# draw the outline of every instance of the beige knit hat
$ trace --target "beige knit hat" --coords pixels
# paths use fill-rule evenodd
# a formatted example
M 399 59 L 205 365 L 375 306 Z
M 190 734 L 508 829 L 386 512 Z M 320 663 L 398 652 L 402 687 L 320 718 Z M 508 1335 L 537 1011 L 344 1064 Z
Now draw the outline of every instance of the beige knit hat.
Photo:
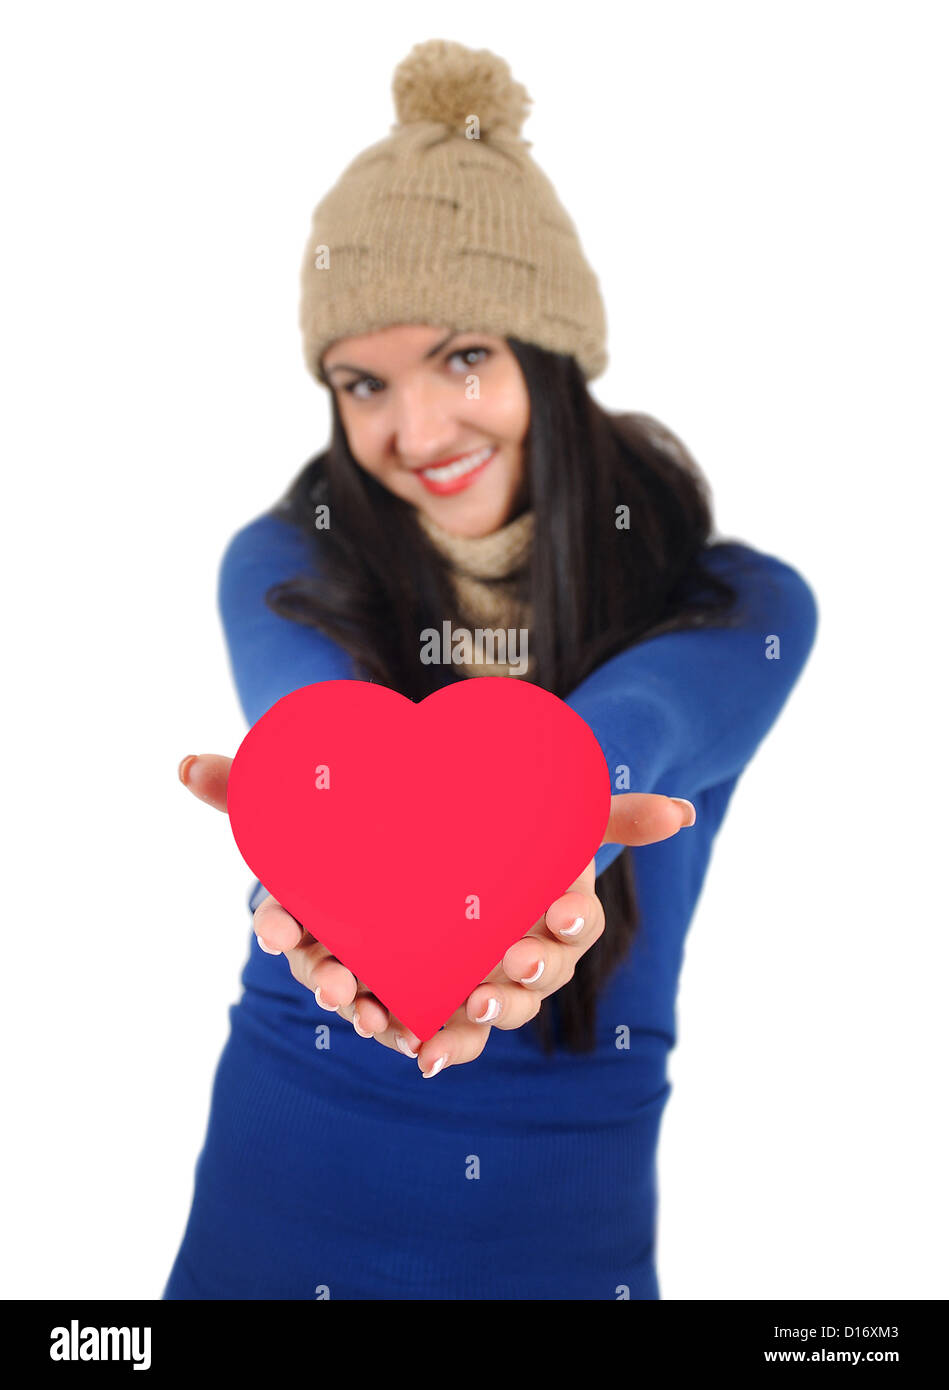
M 404 323 L 422 323 L 519 338 L 557 353 L 573 354 L 588 381 L 599 375 L 607 366 L 605 313 L 597 280 L 584 257 L 575 228 L 546 176 L 527 153 L 531 146 L 519 133 L 531 99 L 501 58 L 487 50 L 472 50 L 452 41 L 435 39 L 416 45 L 395 70 L 392 89 L 398 120 L 387 137 L 357 155 L 313 212 L 301 273 L 300 323 L 307 369 L 325 386 L 319 359 L 333 341 Z

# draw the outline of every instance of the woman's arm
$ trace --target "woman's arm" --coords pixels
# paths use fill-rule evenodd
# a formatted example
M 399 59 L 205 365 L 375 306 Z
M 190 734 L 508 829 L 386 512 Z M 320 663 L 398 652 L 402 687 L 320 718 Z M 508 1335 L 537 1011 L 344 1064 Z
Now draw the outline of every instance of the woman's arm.
M 263 514 L 241 528 L 230 540 L 221 559 L 218 574 L 218 604 L 233 680 L 249 728 L 279 699 L 302 686 L 330 679 L 352 679 L 349 655 L 323 633 L 276 615 L 263 600 L 268 587 L 312 568 L 312 553 L 299 529 L 278 517 Z M 270 895 L 258 879 L 247 897 L 250 914 Z
M 566 702 L 590 725 L 606 757 L 615 793 L 627 790 L 687 797 L 739 775 L 775 721 L 806 662 L 816 635 L 818 612 L 814 595 L 803 577 L 783 561 L 734 541 L 711 546 L 706 553 L 708 567 L 731 583 L 737 592 L 737 625 L 667 633 L 631 647 L 603 663 L 568 696 Z M 618 857 L 622 846 L 608 845 L 596 854 L 597 875 Z
M 294 622 L 271 611 L 263 597 L 270 586 L 313 569 L 312 549 L 299 529 L 278 517 L 263 514 L 243 527 L 232 537 L 221 560 L 218 577 L 218 606 L 237 694 L 249 728 L 281 697 L 306 685 L 330 679 L 354 679 L 350 655 L 319 630 Z

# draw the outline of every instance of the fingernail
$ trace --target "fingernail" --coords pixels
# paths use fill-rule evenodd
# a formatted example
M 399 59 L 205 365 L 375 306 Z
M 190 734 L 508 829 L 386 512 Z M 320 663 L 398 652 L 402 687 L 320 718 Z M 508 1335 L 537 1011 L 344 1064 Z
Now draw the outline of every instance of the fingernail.
M 255 933 L 258 944 L 262 951 L 266 953 L 274 956 L 283 954 L 284 952 L 268 947 L 259 935 Z
M 397 1047 L 406 1055 L 413 1058 L 417 1058 L 418 1053 L 418 1049 L 413 1051 L 408 1044 L 404 1036 L 399 1033 L 396 1037 Z
M 520 981 L 523 984 L 531 984 L 537 981 L 542 974 L 545 966 L 544 960 L 541 960 L 538 965 L 534 973 L 528 977 L 522 977 Z
M 320 987 L 317 987 L 314 993 L 315 998 L 318 1005 L 325 1010 L 337 1012 L 339 1007 L 338 1005 L 331 1005 L 322 998 L 321 994 Z
M 693 804 L 684 798 L 670 797 L 670 800 L 686 808 L 691 814 L 691 818 L 685 820 L 680 828 L 688 828 L 694 825 L 696 820 L 696 810 Z
M 358 1035 L 364 1038 L 369 1038 L 373 1036 L 371 1031 L 365 1031 L 358 1023 L 355 1011 L 351 1022 Z
M 559 929 L 560 934 L 567 936 L 575 936 L 583 927 L 586 920 L 582 917 L 576 917 L 570 927 Z
M 423 1072 L 423 1079 L 428 1079 L 438 1074 L 447 1060 L 447 1054 L 442 1054 L 434 1064 L 427 1072 Z
M 179 762 L 178 771 L 178 776 L 180 781 L 186 786 L 188 785 L 186 772 L 191 763 L 196 759 L 198 755 L 188 755 Z
M 482 1015 L 478 1016 L 475 1020 L 478 1023 L 484 1023 L 489 1022 L 496 1018 L 500 1012 L 500 1003 L 496 998 L 492 997 L 489 1001 Z

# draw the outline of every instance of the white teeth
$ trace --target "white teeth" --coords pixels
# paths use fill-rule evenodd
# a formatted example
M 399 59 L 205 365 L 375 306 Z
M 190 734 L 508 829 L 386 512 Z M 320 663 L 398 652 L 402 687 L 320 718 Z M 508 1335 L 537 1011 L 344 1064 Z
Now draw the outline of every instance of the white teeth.
M 421 470 L 423 476 L 428 479 L 438 481 L 450 481 L 471 471 L 482 464 L 493 452 L 493 446 L 489 446 L 467 457 L 450 464 Z

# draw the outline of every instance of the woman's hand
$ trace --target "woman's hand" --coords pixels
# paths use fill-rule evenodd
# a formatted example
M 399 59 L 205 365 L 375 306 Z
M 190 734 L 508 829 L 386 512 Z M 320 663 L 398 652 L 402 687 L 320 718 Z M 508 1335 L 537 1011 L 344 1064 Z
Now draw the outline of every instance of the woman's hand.
M 418 1051 L 419 1065 L 427 1078 L 446 1066 L 474 1060 L 484 1050 L 491 1026 L 514 1030 L 536 1017 L 543 1000 L 572 979 L 578 960 L 602 934 L 606 923 L 603 908 L 595 892 L 595 857 L 569 889 L 550 906 L 545 914 L 522 939 L 512 944 L 499 964 L 430 1040 Z M 625 793 L 612 796 L 610 818 L 601 844 L 645 845 L 666 839 L 695 823 L 695 809 L 689 801 L 652 794 Z M 402 1029 L 415 1050 L 419 1040 Z M 389 1033 L 400 1027 L 395 1021 Z
M 383 1033 L 390 1025 L 390 1013 L 362 983 L 271 896 L 267 895 L 254 911 L 253 924 L 261 948 L 271 954 L 286 954 L 293 977 L 312 992 L 321 1007 L 342 1013 L 365 1037 Z M 226 790 L 232 759 L 221 755 L 193 755 L 182 760 L 178 770 L 179 779 L 198 798 L 226 813 Z M 358 1018 L 353 1017 L 358 1006 Z
M 416 1058 L 426 1079 L 446 1066 L 471 1061 L 483 1052 L 491 1027 L 518 1029 L 537 1015 L 543 1000 L 572 979 L 578 959 L 594 944 L 605 928 L 604 910 L 595 892 L 595 858 L 522 939 L 512 944 L 499 964 L 437 1032 L 420 1047 L 420 1040 L 394 1017 L 368 989 L 269 895 L 254 913 L 254 927 L 262 948 L 286 954 L 294 977 L 315 994 L 317 1003 L 352 1022 L 358 1033 Z M 611 812 L 602 843 L 640 846 L 661 841 L 694 824 L 695 812 L 690 802 L 654 794 L 622 793 L 611 797 Z M 226 786 L 232 759 L 217 755 L 199 755 L 182 760 L 178 777 L 197 797 L 226 812 Z

